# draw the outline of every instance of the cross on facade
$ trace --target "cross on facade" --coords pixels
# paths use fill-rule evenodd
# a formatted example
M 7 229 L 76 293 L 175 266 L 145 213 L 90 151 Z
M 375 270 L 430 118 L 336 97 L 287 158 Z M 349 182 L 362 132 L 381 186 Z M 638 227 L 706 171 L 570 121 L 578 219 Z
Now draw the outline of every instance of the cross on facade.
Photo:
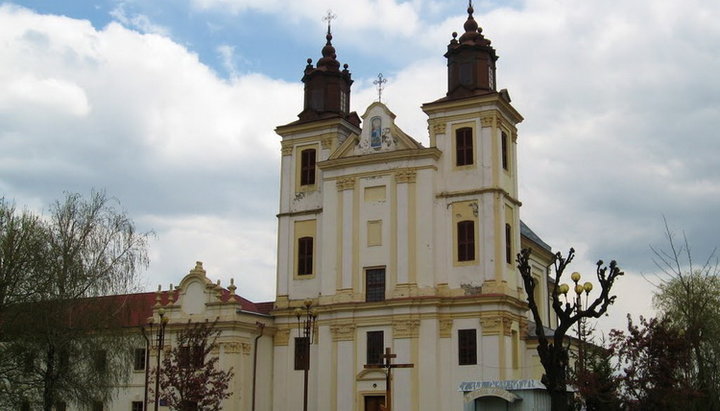
M 387 79 L 384 78 L 382 73 L 378 73 L 378 79 L 374 81 L 373 80 L 373 84 L 377 86 L 378 92 L 378 102 L 381 102 L 381 98 L 382 92 L 384 88 L 384 84 L 387 83 Z
M 328 23 L 328 33 L 330 33 L 331 23 L 331 21 L 337 18 L 337 16 L 331 12 L 333 11 L 329 9 L 327 11 L 327 15 L 321 19 L 324 21 L 327 21 Z
M 391 411 L 392 403 L 392 387 L 391 383 L 392 379 L 392 369 L 397 368 L 413 368 L 415 365 L 410 363 L 406 364 L 393 364 L 392 359 L 397 357 L 397 355 L 392 353 L 390 348 L 386 347 L 383 357 L 385 361 L 381 364 L 368 364 L 364 365 L 364 368 L 369 369 L 379 369 L 384 368 L 386 373 L 386 384 L 385 407 L 381 406 L 381 411 Z

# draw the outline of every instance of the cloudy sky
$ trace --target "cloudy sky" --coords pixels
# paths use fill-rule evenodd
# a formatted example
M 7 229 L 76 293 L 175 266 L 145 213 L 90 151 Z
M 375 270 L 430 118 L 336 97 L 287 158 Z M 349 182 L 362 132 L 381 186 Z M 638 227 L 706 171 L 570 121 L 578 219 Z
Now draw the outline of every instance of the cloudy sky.
M 461 0 L 308 0 L 301 2 L 274 0 L 127 0 L 63 1 L 27 0 L 0 4 L 0 196 L 39 210 L 67 191 L 87 193 L 94 187 L 117 197 L 142 230 L 155 230 L 146 288 L 176 283 L 200 259 L 213 279 L 235 279 L 239 293 L 253 300 L 272 300 L 274 293 L 280 145 L 274 127 L 293 121 L 301 109 L 301 76 L 307 57 L 317 60 L 325 40 L 323 16 L 330 7 L 337 16 L 333 23 L 334 41 L 340 63 L 348 63 L 355 79 L 351 107 L 360 113 L 376 98 L 372 82 L 380 71 L 389 79 L 382 99 L 398 116 L 397 123 L 412 136 L 427 144 L 426 122 L 419 105 L 444 96 L 446 80 L 443 54 L 453 31 L 461 31 L 467 4 Z M 624 312 L 650 313 L 652 287 L 640 275 L 656 273 L 649 245 L 665 246 L 663 215 L 674 232 L 687 235 L 697 259 L 706 258 L 718 243 L 720 199 L 720 33 L 720 2 L 703 0 L 625 0 L 496 0 L 475 2 L 476 18 L 499 53 L 498 87 L 507 88 L 525 120 L 518 128 L 522 219 L 556 250 L 578 249 L 575 269 L 591 276 L 596 259 L 617 259 L 628 274 L 618 284 L 618 300 L 610 321 L 622 326 Z

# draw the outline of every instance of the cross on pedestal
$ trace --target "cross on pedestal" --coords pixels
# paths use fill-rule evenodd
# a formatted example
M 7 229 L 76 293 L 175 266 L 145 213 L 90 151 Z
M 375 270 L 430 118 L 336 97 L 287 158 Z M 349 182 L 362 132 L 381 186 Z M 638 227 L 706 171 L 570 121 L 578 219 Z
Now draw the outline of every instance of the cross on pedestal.
M 393 364 L 392 359 L 397 357 L 397 355 L 392 353 L 390 348 L 386 347 L 383 357 L 385 361 L 381 364 L 368 364 L 364 365 L 364 368 L 369 369 L 379 369 L 384 368 L 386 371 L 386 384 L 385 407 L 381 406 L 381 411 L 391 411 L 392 401 L 392 387 L 391 383 L 392 379 L 392 369 L 397 368 L 413 368 L 415 364 Z

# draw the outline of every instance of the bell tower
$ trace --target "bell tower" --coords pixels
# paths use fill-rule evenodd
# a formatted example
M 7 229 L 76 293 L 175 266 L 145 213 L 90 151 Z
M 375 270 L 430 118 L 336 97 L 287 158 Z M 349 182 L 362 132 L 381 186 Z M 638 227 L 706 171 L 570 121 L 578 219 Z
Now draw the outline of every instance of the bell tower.
M 457 33 L 453 32 L 453 37 L 448 46 L 448 50 L 446 54 L 448 71 L 448 86 L 447 97 L 451 99 L 468 97 L 474 95 L 480 95 L 495 92 L 495 76 L 497 55 L 489 40 L 482 35 L 482 30 L 474 19 L 472 3 L 470 2 L 467 9 L 468 17 L 464 25 L 465 32 L 457 40 Z
M 330 12 L 325 19 L 329 22 L 326 37 L 326 43 L 322 50 L 322 56 L 315 67 L 311 64 L 313 60 L 308 57 L 302 80 L 304 84 L 304 109 L 298 116 L 301 122 L 337 117 L 348 119 L 349 115 L 351 85 L 353 81 L 346 63 L 340 71 L 340 64 L 337 58 L 335 49 L 332 44 L 332 36 L 330 22 L 334 16 Z
M 444 229 L 436 231 L 438 243 L 445 244 L 443 269 L 438 276 L 438 283 L 447 282 L 450 289 L 468 285 L 481 288 L 483 293 L 503 294 L 517 297 L 521 287 L 514 264 L 514 257 L 520 246 L 520 231 L 517 168 L 517 126 L 523 119 L 511 104 L 508 90 L 496 90 L 496 52 L 473 17 L 473 3 L 469 1 L 463 35 L 453 33 L 444 56 L 447 60 L 448 88 L 445 96 L 422 107 L 428 117 L 431 147 L 436 147 L 443 153 L 438 163 L 438 197 L 445 202 L 442 216 L 438 218 Z

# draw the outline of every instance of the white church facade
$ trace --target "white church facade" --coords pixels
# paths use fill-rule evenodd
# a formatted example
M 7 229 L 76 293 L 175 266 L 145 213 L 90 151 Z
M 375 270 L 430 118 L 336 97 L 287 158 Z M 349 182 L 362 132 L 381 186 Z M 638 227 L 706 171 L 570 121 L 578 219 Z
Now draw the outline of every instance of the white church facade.
M 167 344 L 172 345 L 172 330 L 188 322 L 219 318 L 218 326 L 222 331 L 218 352 L 224 368 L 232 366 L 236 376 L 223 409 L 277 411 L 302 409 L 306 363 L 308 410 L 375 411 L 384 402 L 386 387 L 385 369 L 364 367 L 381 363 L 386 348 L 396 355 L 392 362 L 413 365 L 392 371 L 392 409 L 424 411 L 490 409 L 543 409 L 539 381 L 542 370 L 528 326 L 530 317 L 515 257 L 521 248 L 533 247 L 533 272 L 539 285 L 536 297 L 544 317 L 549 320 L 547 268 L 552 257 L 551 249 L 521 222 L 517 166 L 518 124 L 524 119 L 512 105 L 507 91 L 496 89 L 496 53 L 475 22 L 470 7 L 463 34 L 452 36 L 445 55 L 448 65 L 447 94 L 421 106 L 428 118 L 429 144 L 427 148 L 396 126 L 394 113 L 381 102 L 372 103 L 361 116 L 349 111 L 352 79 L 347 65 L 340 68 L 328 26 L 327 41 L 315 66 L 309 59 L 304 72 L 304 105 L 297 121 L 277 127 L 282 152 L 278 230 L 277 293 L 275 301 L 255 304 L 235 295 L 235 286 L 223 287 L 209 280 L 200 263 L 174 289 L 138 295 L 137 300 L 148 307 L 137 316 L 139 322 L 150 316 L 159 321 L 160 308 L 169 320 Z M 144 402 L 144 369 L 138 369 L 108 409 L 137 411 Z M 307 305 L 314 320 L 307 341 L 297 308 L 305 317 Z M 156 349 L 151 346 L 149 365 L 154 365 Z

